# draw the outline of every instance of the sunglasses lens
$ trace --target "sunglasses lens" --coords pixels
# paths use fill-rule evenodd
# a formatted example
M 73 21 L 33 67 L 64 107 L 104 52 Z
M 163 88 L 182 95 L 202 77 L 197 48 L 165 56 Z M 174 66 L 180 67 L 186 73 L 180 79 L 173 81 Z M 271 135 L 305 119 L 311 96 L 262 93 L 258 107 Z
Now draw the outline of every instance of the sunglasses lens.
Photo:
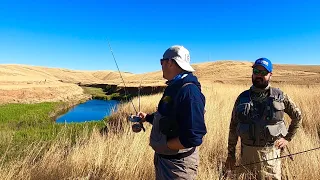
M 268 71 L 264 70 L 255 69 L 254 67 L 253 72 L 255 75 L 259 75 L 259 74 L 263 76 L 266 76 L 268 73 Z
M 170 59 L 160 59 L 161 66 L 164 60 L 165 61 L 166 61 Z
M 260 72 L 261 71 L 257 69 L 253 69 L 253 73 L 256 75 L 258 75 Z
M 263 70 L 259 72 L 262 74 L 261 75 L 265 76 L 269 73 L 267 71 Z

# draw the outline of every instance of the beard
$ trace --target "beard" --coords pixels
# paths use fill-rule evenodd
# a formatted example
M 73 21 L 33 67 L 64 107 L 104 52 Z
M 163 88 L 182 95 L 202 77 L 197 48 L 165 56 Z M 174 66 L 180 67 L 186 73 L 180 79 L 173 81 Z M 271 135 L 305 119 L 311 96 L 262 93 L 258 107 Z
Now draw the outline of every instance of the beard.
M 266 82 L 263 78 L 257 77 L 254 79 L 252 77 L 252 81 L 253 85 L 257 88 L 264 89 L 269 85 L 269 80 L 266 80 Z

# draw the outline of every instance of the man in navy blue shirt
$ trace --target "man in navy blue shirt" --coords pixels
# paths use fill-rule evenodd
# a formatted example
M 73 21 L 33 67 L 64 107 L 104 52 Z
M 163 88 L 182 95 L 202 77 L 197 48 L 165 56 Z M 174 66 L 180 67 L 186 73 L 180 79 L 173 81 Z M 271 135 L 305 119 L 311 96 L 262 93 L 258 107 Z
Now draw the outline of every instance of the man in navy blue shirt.
M 142 118 L 142 122 L 148 122 L 153 125 L 150 136 L 150 146 L 155 150 L 154 162 L 156 175 L 156 179 L 196 179 L 199 162 L 199 153 L 197 147 L 201 145 L 203 137 L 207 132 L 204 120 L 205 106 L 205 97 L 201 91 L 201 86 L 196 76 L 191 73 L 195 70 L 190 66 L 190 55 L 188 50 L 182 46 L 175 45 L 167 49 L 163 55 L 163 57 L 160 61 L 162 68 L 163 78 L 167 79 L 167 86 L 161 99 L 158 105 L 157 112 L 150 114 L 139 112 L 139 116 Z

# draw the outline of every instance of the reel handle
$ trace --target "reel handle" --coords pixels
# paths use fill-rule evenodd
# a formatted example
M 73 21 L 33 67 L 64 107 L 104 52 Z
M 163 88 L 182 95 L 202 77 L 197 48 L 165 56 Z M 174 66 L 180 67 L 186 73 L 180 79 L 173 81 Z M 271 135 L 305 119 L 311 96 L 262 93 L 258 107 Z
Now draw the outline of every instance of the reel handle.
M 142 119 L 140 117 L 135 115 L 132 115 L 128 117 L 129 121 L 134 122 L 140 122 Z

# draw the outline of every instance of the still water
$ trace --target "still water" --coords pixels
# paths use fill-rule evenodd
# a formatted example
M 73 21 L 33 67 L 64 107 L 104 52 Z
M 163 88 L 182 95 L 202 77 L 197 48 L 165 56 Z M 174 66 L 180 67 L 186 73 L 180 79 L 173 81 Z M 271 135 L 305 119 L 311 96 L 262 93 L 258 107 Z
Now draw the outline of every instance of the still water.
M 90 100 L 86 102 L 78 105 L 71 109 L 65 114 L 57 118 L 56 121 L 58 123 L 82 122 L 89 121 L 101 120 L 105 117 L 110 115 L 112 112 L 117 110 L 117 106 L 119 103 L 119 101 L 111 100 L 106 101 L 104 100 Z

